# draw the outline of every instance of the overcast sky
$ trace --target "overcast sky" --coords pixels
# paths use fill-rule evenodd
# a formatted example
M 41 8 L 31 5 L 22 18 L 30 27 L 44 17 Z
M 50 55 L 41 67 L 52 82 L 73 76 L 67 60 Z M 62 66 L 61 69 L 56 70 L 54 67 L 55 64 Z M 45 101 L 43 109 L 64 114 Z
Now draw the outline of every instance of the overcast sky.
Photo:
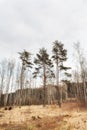
M 51 51 L 52 43 L 56 40 L 58 40 L 62 42 L 67 50 L 68 50 L 69 59 L 70 61 L 73 52 L 73 48 L 72 46 L 74 42 L 80 41 L 82 46 L 84 47 L 87 52 L 87 0 L 0 0 L 0 59 L 4 58 L 5 57 L 18 57 L 18 56 L 17 52 L 21 51 L 24 49 L 33 53 L 35 53 L 43 46 L 47 48 L 49 52 Z

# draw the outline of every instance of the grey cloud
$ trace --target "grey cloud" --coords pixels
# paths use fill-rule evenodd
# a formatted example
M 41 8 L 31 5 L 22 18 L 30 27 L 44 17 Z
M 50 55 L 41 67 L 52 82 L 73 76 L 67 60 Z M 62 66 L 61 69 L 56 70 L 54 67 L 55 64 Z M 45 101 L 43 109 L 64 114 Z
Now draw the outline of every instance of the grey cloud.
M 75 41 L 80 40 L 81 42 L 85 41 L 86 43 L 87 25 L 87 4 L 85 0 L 60 0 L 14 0 L 16 1 L 11 0 L 5 1 L 7 0 L 0 0 L 0 42 L 1 48 L 0 46 L 0 51 L 4 56 L 4 51 L 9 54 L 7 55 L 12 55 L 13 53 L 14 57 L 18 51 L 24 49 L 28 49 L 34 53 L 41 47 L 44 46 L 49 49 L 47 51 L 52 50 L 50 46 L 53 41 L 57 39 L 63 42 L 68 49 L 70 48 L 72 43 Z

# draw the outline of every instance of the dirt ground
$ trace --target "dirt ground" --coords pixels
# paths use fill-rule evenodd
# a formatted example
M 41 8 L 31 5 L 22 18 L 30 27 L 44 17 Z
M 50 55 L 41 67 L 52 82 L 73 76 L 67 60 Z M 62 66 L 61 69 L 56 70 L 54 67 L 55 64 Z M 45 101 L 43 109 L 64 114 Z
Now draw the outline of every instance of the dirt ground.
M 62 108 L 60 108 L 56 105 L 47 105 L 46 107 L 40 106 L 42 105 L 34 106 L 23 106 L 20 108 L 15 106 L 11 109 L 13 110 L 4 110 L 4 108 L 0 108 L 0 130 L 78 130 L 87 130 L 87 113 L 86 109 L 80 109 L 76 103 L 74 102 L 70 102 L 66 103 L 63 103 Z

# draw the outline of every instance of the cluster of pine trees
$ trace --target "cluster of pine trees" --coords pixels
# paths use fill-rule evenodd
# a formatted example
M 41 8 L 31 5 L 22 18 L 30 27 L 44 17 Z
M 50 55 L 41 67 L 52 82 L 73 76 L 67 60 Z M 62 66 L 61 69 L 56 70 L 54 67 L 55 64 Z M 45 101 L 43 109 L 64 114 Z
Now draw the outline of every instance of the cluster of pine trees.
M 20 54 L 20 58 L 22 61 L 21 77 L 21 90 L 23 87 L 23 82 L 24 84 L 23 78 L 24 80 L 23 76 L 25 72 L 25 71 L 27 68 L 32 69 L 33 65 L 34 67 L 33 78 L 35 78 L 39 76 L 40 77 L 43 79 L 43 83 L 44 95 L 44 107 L 46 103 L 46 86 L 48 79 L 52 80 L 52 79 L 56 78 L 56 86 L 60 86 L 58 85 L 59 83 L 59 75 L 60 71 L 65 70 L 65 71 L 71 68 L 69 67 L 65 67 L 63 63 L 67 60 L 67 51 L 68 50 L 64 49 L 64 44 L 60 43 L 62 42 L 55 41 L 53 44 L 52 51 L 52 57 L 50 57 L 45 48 L 41 48 L 34 59 L 34 63 L 31 62 L 31 53 L 24 50 L 23 52 L 19 53 Z M 56 67 L 56 71 L 55 72 L 57 73 L 54 73 L 53 68 L 55 63 Z M 58 102 L 61 104 L 61 103 L 59 100 Z
M 49 55 L 46 48 L 42 47 L 44 48 L 39 49 L 39 50 L 35 57 L 34 56 L 34 61 L 32 61 L 32 56 L 31 52 L 26 51 L 28 50 L 23 50 L 23 51 L 18 53 L 21 61 L 21 65 L 19 67 L 19 64 L 15 70 L 15 63 L 13 59 L 11 60 L 4 60 L 1 64 L 1 70 L 0 77 L 1 75 L 0 82 L 0 91 L 1 89 L 0 98 L 2 94 L 5 93 L 4 105 L 6 105 L 8 100 L 8 94 L 12 92 L 13 91 L 20 89 L 20 105 L 22 104 L 22 100 L 21 100 L 23 96 L 22 90 L 26 87 L 26 88 L 30 86 L 31 88 L 32 80 L 37 79 L 37 77 L 41 77 L 40 78 L 43 82 L 43 96 L 44 94 L 43 103 L 45 107 L 46 101 L 46 86 L 49 82 L 50 85 L 56 78 L 56 86 L 59 87 L 59 75 L 60 71 L 65 71 L 69 69 L 70 69 L 70 67 L 66 67 L 64 66 L 64 62 L 67 61 L 67 51 L 64 47 L 64 46 L 65 45 L 58 41 L 56 41 L 53 43 L 52 50 L 52 56 Z M 61 100 L 59 100 L 58 103 L 61 104 Z M 56 66 L 56 70 L 54 70 L 54 66 Z M 29 80 L 29 76 L 32 75 L 30 79 Z M 68 73 L 66 72 L 65 74 L 67 75 Z M 60 94 L 59 94 L 60 96 L 62 95 Z M 61 99 L 60 97 L 59 99 Z M 58 91 L 59 93 L 59 90 Z
M 12 95 L 12 91 L 13 93 L 14 91 L 18 93 L 17 97 L 17 99 L 18 97 L 20 102 L 18 104 L 22 105 L 23 103 L 23 98 L 24 100 L 27 98 L 26 102 L 28 102 L 28 98 L 29 98 L 25 90 L 25 92 L 22 91 L 26 89 L 32 96 L 32 92 L 31 91 L 34 90 L 33 92 L 37 91 L 35 90 L 34 89 L 36 86 L 36 82 L 38 78 L 39 77 L 42 82 L 43 91 L 42 90 L 38 90 L 42 93 L 43 92 L 43 104 L 45 107 L 47 99 L 46 98 L 47 86 L 48 84 L 52 85 L 54 81 L 56 81 L 55 83 L 58 96 L 58 103 L 61 108 L 62 98 L 62 94 L 60 90 L 60 84 L 59 86 L 60 78 L 60 74 L 61 72 L 65 74 L 67 76 L 65 77 L 71 78 L 71 74 L 66 71 L 72 68 L 70 67 L 64 66 L 64 62 L 66 62 L 68 58 L 67 57 L 67 51 L 64 47 L 64 46 L 65 45 L 58 41 L 54 41 L 52 47 L 52 56 L 49 55 L 46 48 L 40 48 L 33 61 L 32 53 L 27 51 L 28 50 L 23 50 L 23 51 L 18 53 L 20 60 L 20 66 L 19 64 L 17 65 L 13 59 L 11 60 L 3 60 L 0 64 L 0 103 L 2 99 L 3 96 L 3 99 L 5 107 L 8 103 L 8 99 L 12 100 L 11 99 L 15 94 Z M 70 83 L 66 80 L 61 79 L 68 84 L 68 93 L 70 90 L 69 86 L 73 86 L 70 88 L 72 89 L 72 93 L 74 92 L 73 97 L 74 97 L 80 101 L 82 103 L 87 104 L 87 87 L 86 83 L 87 79 L 87 68 L 86 59 L 83 54 L 81 50 L 79 42 L 74 45 L 76 56 L 75 54 L 74 60 L 76 59 L 77 62 L 75 66 L 75 69 L 72 74 L 72 82 Z M 1 95 L 5 94 L 4 95 L 4 96 Z M 39 96 L 41 96 L 40 93 Z M 31 88 L 33 87 L 33 89 L 32 89 Z

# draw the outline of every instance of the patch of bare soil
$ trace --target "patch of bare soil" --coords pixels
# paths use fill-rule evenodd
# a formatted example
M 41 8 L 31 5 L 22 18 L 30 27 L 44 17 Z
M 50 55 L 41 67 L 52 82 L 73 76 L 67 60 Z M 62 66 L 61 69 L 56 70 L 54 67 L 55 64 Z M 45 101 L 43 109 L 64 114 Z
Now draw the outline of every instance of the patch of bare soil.
M 87 111 L 81 111 L 77 104 L 74 102 L 67 102 L 69 103 L 64 103 L 62 106 L 62 108 L 60 108 L 56 105 L 49 105 L 45 107 L 41 106 L 42 105 L 36 106 L 24 106 L 20 108 L 18 107 L 14 107 L 10 110 L 6 110 L 3 108 L 0 109 L 0 130 L 78 130 L 76 129 L 83 130 L 87 130 Z

